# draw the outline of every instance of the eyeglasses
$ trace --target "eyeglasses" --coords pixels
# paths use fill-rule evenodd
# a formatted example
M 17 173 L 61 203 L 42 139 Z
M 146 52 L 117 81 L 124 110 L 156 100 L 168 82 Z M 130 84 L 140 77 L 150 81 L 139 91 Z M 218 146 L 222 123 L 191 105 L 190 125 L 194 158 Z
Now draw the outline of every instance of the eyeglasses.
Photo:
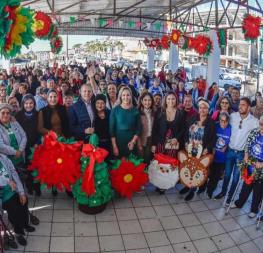
M 225 123 L 229 121 L 226 120 L 220 120 L 220 122 Z
M 10 112 L 1 112 L 2 115 L 10 115 Z
M 243 120 L 242 119 L 239 123 L 239 129 L 242 129 L 242 124 Z

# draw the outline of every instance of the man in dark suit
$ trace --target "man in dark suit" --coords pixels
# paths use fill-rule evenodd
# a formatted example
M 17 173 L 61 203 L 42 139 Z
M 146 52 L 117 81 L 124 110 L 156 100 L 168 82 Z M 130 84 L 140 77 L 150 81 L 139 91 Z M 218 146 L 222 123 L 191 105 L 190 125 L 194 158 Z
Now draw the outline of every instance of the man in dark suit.
M 83 140 L 84 142 L 88 142 L 89 138 L 90 135 L 94 133 L 94 129 L 93 125 L 94 119 L 94 106 L 92 102 L 93 98 L 93 92 L 92 88 L 90 84 L 83 84 L 80 89 L 80 95 L 81 95 L 78 101 L 69 108 L 69 120 L 71 133 L 74 138 L 78 140 Z

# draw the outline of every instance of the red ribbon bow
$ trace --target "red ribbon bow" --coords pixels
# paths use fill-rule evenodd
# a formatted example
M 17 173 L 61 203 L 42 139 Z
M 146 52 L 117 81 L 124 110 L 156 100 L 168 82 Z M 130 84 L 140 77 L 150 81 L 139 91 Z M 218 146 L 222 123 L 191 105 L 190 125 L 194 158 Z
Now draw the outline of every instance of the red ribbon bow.
M 96 147 L 90 144 L 84 144 L 82 150 L 83 155 L 87 157 L 90 157 L 89 165 L 87 167 L 84 174 L 82 186 L 82 191 L 83 191 L 89 196 L 95 193 L 94 173 L 94 169 L 95 163 L 101 163 L 104 161 L 108 154 L 108 151 L 104 149 L 100 148 L 96 148 Z
M 177 167 L 179 165 L 179 161 L 175 158 L 159 153 L 158 153 L 154 155 L 154 159 L 158 161 L 158 163 L 167 164 L 171 164 L 173 168 L 174 167 Z

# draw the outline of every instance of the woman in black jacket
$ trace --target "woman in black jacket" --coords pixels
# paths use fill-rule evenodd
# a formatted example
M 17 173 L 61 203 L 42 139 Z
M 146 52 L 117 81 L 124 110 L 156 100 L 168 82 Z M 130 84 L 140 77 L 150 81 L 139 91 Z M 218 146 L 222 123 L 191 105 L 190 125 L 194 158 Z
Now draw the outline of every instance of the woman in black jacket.
M 37 144 L 39 143 L 40 139 L 40 135 L 37 130 L 38 118 L 38 113 L 36 110 L 36 103 L 34 98 L 32 94 L 27 94 L 22 98 L 21 107 L 22 109 L 17 113 L 15 117 L 18 122 L 21 126 L 25 132 L 27 137 L 27 142 L 25 150 L 25 165 L 26 169 L 29 164 L 29 158 L 28 158 L 31 152 L 31 148 L 32 148 Z M 30 171 L 29 173 L 28 171 L 27 176 L 25 183 L 29 194 L 33 194 L 33 190 L 37 196 L 41 196 L 40 186 L 39 182 L 38 184 L 33 182 L 33 178 Z
M 155 152 L 160 153 L 164 153 L 173 157 L 177 157 L 177 152 L 179 148 L 179 144 L 184 135 L 185 124 L 185 117 L 182 111 L 177 108 L 177 98 L 175 92 L 168 92 L 164 99 L 164 102 L 160 112 L 156 116 L 154 122 L 153 129 L 152 152 L 155 153 Z
M 213 150 L 215 146 L 216 140 L 215 124 L 213 120 L 209 117 L 209 102 L 201 97 L 198 102 L 198 107 L 199 115 L 193 118 L 189 125 L 188 130 L 185 135 L 185 147 L 187 151 L 188 144 L 192 144 L 192 148 L 191 150 L 192 156 L 196 156 L 198 152 L 198 146 L 201 145 L 203 149 L 202 150 L 202 155 L 213 154 Z M 191 200 L 194 196 L 196 188 L 190 189 L 185 186 L 180 192 L 180 194 L 190 193 L 184 198 L 187 201 Z M 206 189 L 206 185 L 203 186 L 198 189 L 198 194 L 202 193 Z
M 54 90 L 49 90 L 48 94 L 47 95 L 48 106 L 47 106 L 40 110 L 38 117 L 38 129 L 39 133 L 43 136 L 47 134 L 51 130 L 55 132 L 58 136 L 69 137 L 70 137 L 69 125 L 69 121 L 67 111 L 65 107 L 66 106 L 60 105 L 58 103 L 58 95 L 56 91 Z
M 111 151 L 111 139 L 109 130 L 110 110 L 106 108 L 106 96 L 102 94 L 98 94 L 95 98 L 95 114 L 94 127 L 94 131 L 97 135 L 99 139 L 99 147 L 106 149 L 109 153 L 110 155 Z

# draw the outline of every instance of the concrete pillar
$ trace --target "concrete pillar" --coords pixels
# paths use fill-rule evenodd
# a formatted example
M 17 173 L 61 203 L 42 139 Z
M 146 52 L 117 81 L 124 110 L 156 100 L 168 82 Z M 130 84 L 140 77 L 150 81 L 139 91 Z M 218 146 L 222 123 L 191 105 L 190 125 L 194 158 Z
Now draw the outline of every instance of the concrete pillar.
M 152 47 L 148 47 L 147 56 L 147 70 L 150 71 L 151 71 L 155 69 L 154 61 L 155 55 L 155 51 Z
M 176 45 L 172 43 L 170 44 L 169 57 L 169 70 L 173 71 L 171 72 L 174 73 L 175 73 L 178 68 L 179 62 L 179 53 Z
M 207 86 L 205 96 L 207 96 L 208 90 L 208 88 L 213 84 L 211 83 L 215 82 L 218 84 L 219 79 L 220 63 L 220 53 L 221 53 L 218 41 L 217 34 L 215 30 L 211 30 L 208 34 L 211 39 L 213 43 L 213 49 L 209 56 L 208 57 L 208 62 L 207 81 Z

